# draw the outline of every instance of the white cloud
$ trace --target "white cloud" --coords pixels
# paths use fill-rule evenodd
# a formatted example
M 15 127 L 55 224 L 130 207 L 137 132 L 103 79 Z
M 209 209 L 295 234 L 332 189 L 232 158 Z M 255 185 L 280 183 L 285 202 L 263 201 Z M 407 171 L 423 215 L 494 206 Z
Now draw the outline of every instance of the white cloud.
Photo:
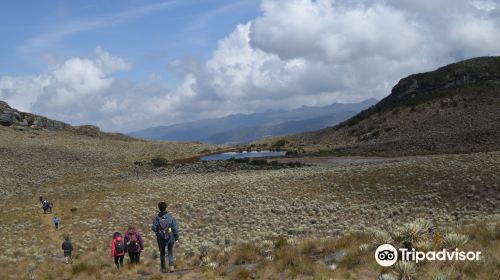
M 271 109 L 285 109 L 306 105 L 323 105 L 335 102 L 357 101 L 370 97 L 384 98 L 399 79 L 409 74 L 431 70 L 442 65 L 475 56 L 500 54 L 500 14 L 498 1 L 482 0 L 445 0 L 441 1 L 379 0 L 369 1 L 335 0 L 262 0 L 262 15 L 246 24 L 238 25 L 232 33 L 221 39 L 211 58 L 204 63 L 176 60 L 170 67 L 185 67 L 185 77 L 174 90 L 168 90 L 158 78 L 139 83 L 114 78 L 113 74 L 118 71 L 130 70 L 131 66 L 121 58 L 115 57 L 98 47 L 94 58 L 70 58 L 47 73 L 32 77 L 0 77 L 0 98 L 23 110 L 32 111 L 76 124 L 94 123 L 108 130 L 128 131 L 156 125 L 168 124 L 202 118 L 221 116 L 238 112 L 253 112 Z
M 0 77 L 0 99 L 7 101 L 14 107 L 26 111 L 34 111 L 62 118 L 63 120 L 81 123 L 84 119 L 77 119 L 90 116 L 86 112 L 92 112 L 94 107 L 86 108 L 85 105 L 93 106 L 97 103 L 103 103 L 96 107 L 110 111 L 117 106 L 117 100 L 108 100 L 104 94 L 114 86 L 115 79 L 110 75 L 118 71 L 128 70 L 132 67 L 123 60 L 111 55 L 98 46 L 95 51 L 97 56 L 93 59 L 71 58 L 60 65 L 55 66 L 52 70 L 47 73 L 34 77 Z
M 329 0 L 320 0 L 313 2 L 308 0 L 292 1 L 271 1 L 265 0 L 261 6 L 265 15 L 253 21 L 250 36 L 252 46 L 278 55 L 283 59 L 291 59 L 299 57 L 331 63 L 347 63 L 370 56 L 380 56 L 389 59 L 401 59 L 417 51 L 423 39 L 416 26 L 403 12 L 386 5 L 380 4 L 365 7 L 334 5 Z

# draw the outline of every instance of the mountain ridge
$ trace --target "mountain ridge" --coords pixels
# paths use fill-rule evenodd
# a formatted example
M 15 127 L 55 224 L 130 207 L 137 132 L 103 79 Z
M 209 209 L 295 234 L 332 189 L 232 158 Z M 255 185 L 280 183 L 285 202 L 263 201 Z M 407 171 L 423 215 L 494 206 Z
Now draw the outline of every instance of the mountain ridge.
M 305 121 L 309 120 L 312 122 L 316 119 L 329 116 L 332 121 L 329 125 L 333 125 L 351 116 L 375 103 L 377 99 L 371 98 L 357 103 L 334 103 L 328 106 L 314 107 L 304 106 L 288 111 L 281 110 L 250 114 L 235 114 L 220 118 L 207 119 L 165 126 L 161 126 L 153 127 L 138 131 L 128 133 L 129 136 L 150 140 L 191 141 L 203 141 L 214 144 L 238 144 L 253 141 L 265 136 L 258 132 L 259 130 L 266 131 L 270 131 L 265 127 L 274 126 L 280 126 L 287 122 Z M 256 135 L 252 137 L 248 136 L 240 141 L 235 142 L 232 140 L 238 137 L 242 133 L 246 134 L 249 129 Z M 287 134 L 297 132 L 309 131 L 307 130 L 290 130 Z M 345 113 L 343 118 L 339 118 L 339 113 Z M 309 126 L 319 128 L 313 124 Z
M 500 57 L 480 57 L 451 64 L 430 72 L 411 75 L 401 80 L 395 85 L 390 94 L 375 105 L 351 118 L 333 127 L 286 137 L 291 146 L 305 146 L 312 150 L 327 152 L 342 155 L 402 155 L 473 152 L 500 150 L 500 75 Z

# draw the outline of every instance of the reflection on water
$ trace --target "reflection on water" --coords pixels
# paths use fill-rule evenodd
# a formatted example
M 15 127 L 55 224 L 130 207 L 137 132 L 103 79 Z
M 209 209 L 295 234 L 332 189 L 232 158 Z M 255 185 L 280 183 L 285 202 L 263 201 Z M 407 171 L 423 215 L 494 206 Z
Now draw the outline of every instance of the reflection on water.
M 204 161 L 221 160 L 226 160 L 232 158 L 241 158 L 272 157 L 276 157 L 283 156 L 287 153 L 284 151 L 257 151 L 247 152 L 245 151 L 241 153 L 236 152 L 232 152 L 222 153 L 201 157 L 200 159 Z

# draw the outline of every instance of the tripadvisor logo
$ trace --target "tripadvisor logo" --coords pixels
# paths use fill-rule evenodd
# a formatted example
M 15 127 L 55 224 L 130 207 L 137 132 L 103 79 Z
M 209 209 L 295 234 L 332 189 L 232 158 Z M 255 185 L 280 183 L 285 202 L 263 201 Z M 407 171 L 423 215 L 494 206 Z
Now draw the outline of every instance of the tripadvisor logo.
M 401 248 L 398 250 L 393 246 L 389 244 L 383 244 L 378 247 L 375 252 L 375 258 L 378 264 L 382 266 L 387 267 L 394 265 L 398 260 L 405 261 L 412 261 L 417 263 L 425 260 L 430 261 L 479 261 L 481 253 L 480 251 L 473 252 L 473 251 L 466 252 L 457 250 L 450 250 L 444 249 L 440 251 L 432 251 L 424 252 L 413 249 L 411 251 L 405 248 Z
M 378 247 L 375 252 L 375 258 L 378 264 L 382 266 L 387 267 L 391 266 L 396 263 L 397 259 L 397 251 L 395 247 L 389 244 L 383 244 Z

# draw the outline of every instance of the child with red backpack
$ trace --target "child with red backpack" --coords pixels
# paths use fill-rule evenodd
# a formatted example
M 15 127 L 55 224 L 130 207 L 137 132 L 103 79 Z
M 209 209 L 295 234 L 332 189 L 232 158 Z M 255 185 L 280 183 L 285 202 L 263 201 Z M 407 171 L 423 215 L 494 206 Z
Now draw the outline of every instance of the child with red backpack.
M 119 232 L 115 232 L 113 236 L 112 244 L 111 249 L 111 256 L 114 257 L 114 262 L 117 268 L 123 267 L 123 262 L 126 249 L 125 241 L 121 234 Z
M 140 255 L 141 253 L 144 249 L 144 243 L 141 235 L 134 225 L 130 225 L 125 235 L 126 251 L 127 252 L 128 252 L 130 258 L 130 262 L 133 264 L 139 264 L 140 260 Z

